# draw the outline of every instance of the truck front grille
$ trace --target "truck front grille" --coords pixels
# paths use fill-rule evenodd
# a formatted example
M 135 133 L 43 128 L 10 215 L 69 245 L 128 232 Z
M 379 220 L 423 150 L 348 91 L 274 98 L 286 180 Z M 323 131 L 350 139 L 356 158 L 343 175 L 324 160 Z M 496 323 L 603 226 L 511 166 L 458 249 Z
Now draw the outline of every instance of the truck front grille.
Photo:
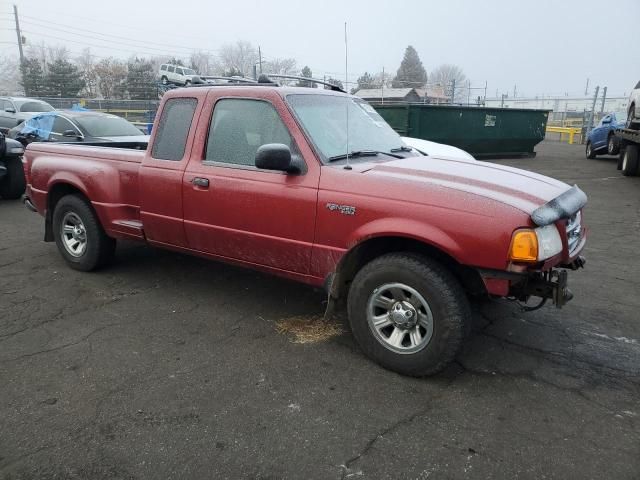
M 579 244 L 582 237 L 581 214 L 580 210 L 578 212 L 568 219 L 566 229 L 568 245 L 569 255 L 573 254 L 576 248 Z

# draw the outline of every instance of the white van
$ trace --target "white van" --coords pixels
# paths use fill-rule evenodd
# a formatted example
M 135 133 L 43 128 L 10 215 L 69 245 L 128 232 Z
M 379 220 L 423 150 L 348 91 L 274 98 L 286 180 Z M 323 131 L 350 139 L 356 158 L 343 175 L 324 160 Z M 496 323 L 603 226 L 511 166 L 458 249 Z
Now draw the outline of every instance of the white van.
M 159 72 L 160 82 L 165 85 L 170 83 L 187 86 L 191 84 L 194 76 L 198 74 L 192 69 L 181 66 L 170 64 L 161 64 Z

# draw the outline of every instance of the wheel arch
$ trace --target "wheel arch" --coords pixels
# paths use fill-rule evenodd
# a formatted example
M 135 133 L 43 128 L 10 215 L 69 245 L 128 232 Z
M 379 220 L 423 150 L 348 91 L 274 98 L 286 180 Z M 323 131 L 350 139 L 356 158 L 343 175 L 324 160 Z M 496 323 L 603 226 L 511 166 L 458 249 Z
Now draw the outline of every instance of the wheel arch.
M 363 240 L 355 245 L 343 255 L 336 266 L 335 270 L 327 279 L 327 288 L 331 297 L 335 299 L 345 299 L 352 281 L 357 273 L 364 265 L 385 254 L 402 252 L 419 254 L 432 258 L 445 266 L 461 283 L 467 292 L 480 295 L 486 293 L 486 288 L 478 271 L 474 268 L 463 265 L 450 254 L 443 249 L 431 243 L 408 236 L 395 234 L 370 237 Z
M 53 229 L 53 213 L 57 204 L 64 196 L 71 195 L 77 195 L 81 197 L 90 204 L 90 202 L 85 192 L 80 187 L 69 181 L 59 181 L 50 185 L 48 190 L 45 217 L 45 242 L 54 242 Z

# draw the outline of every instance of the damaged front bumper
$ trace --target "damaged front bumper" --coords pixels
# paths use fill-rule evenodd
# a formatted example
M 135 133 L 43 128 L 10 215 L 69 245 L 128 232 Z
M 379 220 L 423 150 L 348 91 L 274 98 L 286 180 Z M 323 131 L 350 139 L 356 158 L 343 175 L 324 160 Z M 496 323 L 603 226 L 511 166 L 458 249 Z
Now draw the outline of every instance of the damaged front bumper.
M 500 272 L 481 269 L 480 273 L 486 285 L 488 280 L 495 282 L 494 287 L 500 286 L 505 290 L 498 295 L 525 303 L 532 297 L 537 297 L 542 300 L 541 305 L 550 299 L 557 308 L 561 308 L 573 298 L 573 294 L 568 286 L 568 270 L 577 270 L 585 266 L 586 260 L 582 255 L 578 255 L 570 264 L 559 265 L 558 267 L 543 271 L 527 272 Z

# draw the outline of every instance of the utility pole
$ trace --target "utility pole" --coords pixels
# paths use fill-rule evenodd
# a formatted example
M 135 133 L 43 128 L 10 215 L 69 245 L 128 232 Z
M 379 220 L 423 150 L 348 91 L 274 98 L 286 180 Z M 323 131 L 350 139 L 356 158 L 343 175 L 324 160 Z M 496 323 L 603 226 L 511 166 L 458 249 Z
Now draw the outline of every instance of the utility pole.
M 518 86 L 514 85 L 514 92 L 513 97 L 516 98 L 517 96 L 517 87 Z
M 22 37 L 20 29 L 17 6 L 14 3 L 13 7 L 15 22 L 16 32 L 18 44 L 19 52 L 20 63 L 21 67 L 24 62 L 24 57 L 22 45 Z
M 261 75 L 263 73 L 262 68 L 262 61 L 261 48 L 259 45 L 258 49 L 259 57 L 259 69 Z
M 601 116 L 602 115 L 604 111 L 605 103 L 607 92 L 607 87 L 606 85 L 603 89 L 602 100 L 600 112 Z
M 596 104 L 600 86 L 596 86 L 595 93 L 593 100 L 591 111 L 590 113 L 586 131 L 585 134 L 585 138 L 589 134 L 592 129 L 595 109 Z
M 584 94 L 585 96 L 588 95 L 589 83 L 589 78 L 587 78 L 585 89 L 585 93 Z
M 385 76 L 385 69 L 383 65 L 382 71 L 382 75 L 381 92 L 381 103 L 384 104 L 384 94 Z

